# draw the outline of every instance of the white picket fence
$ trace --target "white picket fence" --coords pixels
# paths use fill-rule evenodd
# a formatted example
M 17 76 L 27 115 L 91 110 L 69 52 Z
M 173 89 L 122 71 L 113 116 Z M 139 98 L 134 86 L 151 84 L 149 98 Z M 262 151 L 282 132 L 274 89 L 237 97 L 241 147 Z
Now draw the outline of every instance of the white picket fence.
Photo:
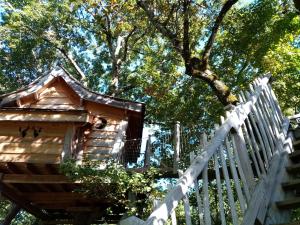
M 197 208 L 200 224 L 211 225 L 213 213 L 210 199 L 217 194 L 218 204 L 218 210 L 217 215 L 222 225 L 228 224 L 239 225 L 237 224 L 250 225 L 254 224 L 256 220 L 263 221 L 266 216 L 268 206 L 271 201 L 272 194 L 271 187 L 276 183 L 276 175 L 283 155 L 292 150 L 290 141 L 287 136 L 289 121 L 283 117 L 276 98 L 270 86 L 270 74 L 256 79 L 250 87 L 250 92 L 240 93 L 240 104 L 228 111 L 225 118 L 221 117 L 221 124 L 217 125 L 214 133 L 209 140 L 204 134 L 203 143 L 207 142 L 199 155 L 191 154 L 191 165 L 181 176 L 176 185 L 167 193 L 165 197 L 150 215 L 146 221 L 133 217 L 128 218 L 120 222 L 121 225 L 133 224 L 142 225 L 159 225 L 164 224 L 169 220 L 176 225 L 176 207 L 183 201 L 185 212 L 186 224 L 191 225 L 188 197 L 194 190 L 197 201 Z M 213 181 L 216 187 L 217 193 L 212 193 L 208 184 Z

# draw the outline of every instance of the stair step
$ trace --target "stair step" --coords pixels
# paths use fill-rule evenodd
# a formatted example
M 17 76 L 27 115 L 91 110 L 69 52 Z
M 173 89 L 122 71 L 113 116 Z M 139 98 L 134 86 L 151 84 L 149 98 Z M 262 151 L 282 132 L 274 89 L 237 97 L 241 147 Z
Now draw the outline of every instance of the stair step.
M 280 201 L 276 203 L 278 208 L 283 209 L 294 209 L 300 207 L 300 197 L 296 197 L 292 199 L 283 200 L 285 201 Z
M 293 143 L 294 150 L 300 150 L 300 139 L 295 141 Z
M 287 172 L 289 173 L 296 174 L 294 173 L 299 173 L 300 171 L 300 163 L 299 163 L 286 167 Z
M 300 159 L 300 152 L 298 149 L 297 151 L 293 151 L 295 152 L 289 154 L 290 159 L 294 161 L 298 159 Z
M 299 225 L 300 223 L 300 221 L 297 221 L 293 222 L 287 223 L 277 224 L 273 224 L 276 225 Z
M 289 182 L 283 183 L 282 186 L 284 190 L 292 190 L 298 188 L 300 188 L 300 179 L 295 179 Z

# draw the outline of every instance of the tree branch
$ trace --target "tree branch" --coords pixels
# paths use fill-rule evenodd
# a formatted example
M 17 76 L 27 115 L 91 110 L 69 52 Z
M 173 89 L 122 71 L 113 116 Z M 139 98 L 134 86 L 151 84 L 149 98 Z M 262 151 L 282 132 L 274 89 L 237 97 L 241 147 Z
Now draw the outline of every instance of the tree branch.
M 111 31 L 110 23 L 110 19 L 109 19 L 108 15 L 106 15 L 106 19 L 107 27 L 105 27 L 102 23 L 102 28 L 105 34 L 108 45 L 108 46 L 111 56 L 113 59 L 113 61 L 115 57 L 114 52 L 115 52 L 112 39 L 113 39 Z
M 202 57 L 202 65 L 204 71 L 207 68 L 209 59 L 213 44 L 216 38 L 217 33 L 224 18 L 227 13 L 231 8 L 238 0 L 227 0 L 227 1 L 223 6 L 218 16 L 217 17 L 211 32 L 211 34 L 205 47 L 204 50 Z
M 171 9 L 166 19 L 162 24 L 164 26 L 166 26 L 169 22 L 176 8 L 176 4 L 173 4 Z
M 176 34 L 175 34 L 166 27 L 166 25 L 161 23 L 156 16 L 155 16 L 153 11 L 151 11 L 149 6 L 147 2 L 140 0 L 142 1 L 137 1 L 138 6 L 140 6 L 145 12 L 149 20 L 160 33 L 164 36 L 169 39 L 169 40 L 172 44 L 175 50 L 181 54 L 182 56 L 182 42 L 178 39 Z
M 34 29 L 29 26 L 25 24 L 24 25 L 32 34 L 38 38 L 40 38 L 44 41 L 50 44 L 56 49 L 62 53 L 63 55 L 67 60 L 73 67 L 80 76 L 81 80 L 85 81 L 86 77 L 84 73 L 80 68 L 76 62 L 73 58 L 66 50 L 59 46 L 55 43 L 43 35 L 39 36 Z M 13 7 L 10 3 L 7 3 L 8 6 L 15 12 L 19 12 L 21 17 L 23 17 L 24 21 L 26 21 L 26 16 L 23 15 L 23 12 L 19 11 Z
M 190 26 L 189 19 L 189 10 L 190 0 L 184 0 L 183 9 L 184 16 L 183 29 L 183 49 L 182 56 L 185 62 L 187 68 L 189 66 L 190 56 L 191 56 L 190 49 L 189 31 Z
M 80 78 L 83 82 L 86 78 L 86 75 L 84 73 L 73 58 L 65 49 L 57 45 L 57 44 L 50 40 L 46 37 L 42 35 L 43 36 L 40 36 L 36 33 L 34 29 L 33 29 L 29 26 L 25 25 L 26 28 L 34 35 L 39 38 L 39 37 L 44 41 L 50 44 L 61 53 L 64 57 L 73 67 L 77 73 L 79 76 L 80 74 Z
M 123 57 L 122 61 L 124 62 L 125 60 L 126 62 L 128 50 L 128 43 L 131 36 L 133 35 L 137 28 L 135 25 L 134 27 L 129 33 L 124 40 L 124 46 Z

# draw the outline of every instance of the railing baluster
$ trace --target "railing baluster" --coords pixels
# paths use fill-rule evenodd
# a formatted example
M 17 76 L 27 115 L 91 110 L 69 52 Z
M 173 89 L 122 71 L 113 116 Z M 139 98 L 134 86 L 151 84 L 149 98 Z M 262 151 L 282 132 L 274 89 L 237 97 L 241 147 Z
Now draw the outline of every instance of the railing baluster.
M 200 223 L 205 222 L 205 225 L 211 225 L 212 221 L 210 201 L 212 197 L 210 194 L 209 185 L 208 168 L 212 169 L 210 161 L 214 164 L 217 192 L 219 210 L 215 210 L 220 214 L 221 224 L 224 225 L 227 223 L 238 225 L 240 217 L 237 215 L 241 212 L 247 218 L 242 222 L 248 225 L 247 221 L 251 221 L 251 225 L 253 225 L 255 219 L 252 215 L 248 213 L 250 209 L 254 209 L 257 196 L 264 195 L 259 192 L 261 187 L 265 192 L 264 181 L 272 158 L 281 133 L 283 118 L 275 96 L 272 90 L 268 84 L 270 76 L 267 76 L 262 79 L 258 78 L 255 81 L 255 92 L 251 85 L 252 95 L 246 92 L 246 98 L 242 92 L 240 98 L 242 103 L 234 108 L 220 128 L 216 131 L 214 136 L 210 142 L 196 158 L 191 152 L 191 165 L 180 178 L 174 188 L 168 192 L 161 204 L 151 214 L 145 223 L 138 219 L 130 219 L 124 222 L 125 225 L 132 224 L 130 221 L 135 221 L 139 224 L 160 225 L 166 223 L 171 216 L 173 225 L 177 223 L 174 213 L 176 208 L 182 199 L 185 207 L 186 224 L 191 225 L 190 210 L 188 206 L 188 193 L 194 185 L 196 193 L 197 203 Z M 226 221 L 225 206 L 223 200 L 228 200 L 232 221 Z M 202 189 L 200 193 L 199 189 L 198 176 L 202 174 Z M 253 173 L 254 169 L 260 179 L 257 186 Z M 231 173 L 234 183 L 231 182 L 228 171 L 228 165 L 230 166 Z M 223 191 L 222 185 L 225 180 L 227 197 Z M 239 202 L 235 201 L 233 188 L 235 188 L 237 196 Z M 202 143 L 206 143 L 206 138 L 204 138 Z M 263 205 L 256 206 L 260 209 Z M 222 174 L 220 174 L 220 168 L 222 168 Z M 224 177 L 224 181 L 221 180 L 222 176 Z M 214 181 L 210 185 L 215 184 Z
M 186 225 L 192 225 L 191 220 L 190 206 L 189 202 L 188 195 L 185 195 L 183 198 L 184 209 L 185 213 Z M 184 174 L 183 173 L 181 170 L 178 170 L 178 173 L 180 177 Z
M 238 169 L 240 176 L 241 179 L 243 184 L 243 190 L 244 190 L 247 201 L 249 201 L 250 197 L 250 193 L 248 185 L 245 177 L 244 172 L 242 168 L 238 153 L 237 147 L 234 141 L 233 140 L 234 138 L 232 134 L 230 134 L 231 139 L 232 141 L 234 153 L 235 158 Z
M 272 132 L 276 131 L 275 127 L 273 126 L 276 124 L 271 122 L 273 121 L 269 121 L 272 119 L 271 115 L 269 115 L 269 112 L 267 108 L 266 109 L 266 104 L 264 104 L 263 97 L 262 93 L 258 99 L 257 103 L 258 107 L 257 108 L 258 110 L 261 114 L 263 118 L 263 122 L 266 124 L 265 129 L 266 127 L 266 131 L 268 134 L 269 139 L 270 137 L 270 141 L 272 146 L 273 152 L 275 151 L 276 137 L 274 133 Z
M 265 86 L 265 88 L 262 93 L 263 97 L 264 95 L 265 101 L 269 104 L 271 111 L 272 109 L 272 113 L 274 117 L 274 119 L 276 123 L 277 129 L 278 127 L 279 131 L 281 131 L 280 118 L 280 116 L 279 116 L 275 106 L 274 103 L 274 101 L 272 101 L 269 94 L 268 93 L 268 86 Z
M 252 111 L 254 115 L 255 119 L 253 122 L 258 124 L 259 129 L 258 130 L 259 133 L 261 133 L 262 137 L 263 140 L 266 148 L 267 158 L 268 158 L 267 163 L 271 158 L 272 154 L 271 145 L 268 138 L 265 130 L 265 126 L 263 122 L 263 119 L 257 109 L 255 105 L 252 105 Z M 251 85 L 250 86 L 251 88 Z
M 259 152 L 259 148 L 255 139 L 254 132 L 253 134 L 252 125 L 251 127 L 248 117 L 245 121 L 245 124 L 249 133 L 250 133 L 250 139 L 252 143 L 251 145 L 254 149 L 256 156 L 258 159 L 261 170 L 264 175 L 266 173 L 265 168 L 265 166 L 262 160 L 261 156 Z M 267 160 L 265 151 L 262 147 L 263 156 L 265 157 L 265 160 Z
M 280 120 L 281 124 L 284 120 L 284 117 L 280 108 L 277 98 L 274 93 L 272 89 L 270 84 L 269 83 L 265 85 L 269 86 L 268 87 L 268 89 L 267 89 L 271 97 L 271 98 L 274 102 L 274 104 L 276 108 L 277 113 L 280 118 Z
M 206 165 L 203 170 L 202 176 L 203 184 L 203 192 L 204 210 L 204 217 L 205 225 L 211 225 L 211 221 L 210 206 L 209 198 L 208 181 L 208 165 Z
M 235 188 L 236 188 L 237 193 L 240 204 L 240 206 L 242 213 L 244 213 L 246 209 L 246 202 L 244 196 L 242 192 L 242 189 L 240 184 L 240 180 L 238 176 L 236 166 L 230 149 L 231 149 L 228 139 L 227 137 L 225 141 L 226 146 L 225 150 L 227 153 L 230 165 L 231 172 L 233 176 Z
M 202 175 L 202 181 L 203 197 L 204 215 L 204 219 L 205 225 L 211 225 L 210 205 L 209 199 L 208 182 L 208 164 L 206 164 L 203 170 Z M 202 142 L 201 144 L 203 148 L 207 145 L 208 139 L 207 135 L 204 133 L 203 132 L 201 139 L 202 137 Z
M 222 191 L 221 181 L 220 177 L 219 164 L 217 154 L 215 154 L 214 157 L 214 166 L 216 178 L 217 187 L 218 197 L 219 204 L 220 210 L 220 215 L 221 223 L 222 225 L 226 225 L 226 220 L 225 216 L 223 200 Z
M 199 187 L 198 180 L 197 178 L 194 182 L 194 186 L 196 195 L 197 204 L 199 219 L 200 224 L 202 225 L 203 223 L 203 206 L 201 197 L 199 193 Z M 190 155 L 190 159 L 191 163 L 193 161 L 195 157 L 195 153 L 193 152 L 191 152 Z
M 249 114 L 249 118 L 252 126 L 254 129 L 255 134 L 253 134 L 254 139 L 256 135 L 258 138 L 265 162 L 266 166 L 267 169 L 269 165 L 269 157 L 270 157 L 268 153 L 269 152 L 271 151 L 268 142 L 265 137 L 264 133 L 260 133 L 262 132 L 259 130 L 263 129 L 263 128 L 262 124 L 258 121 L 256 123 L 257 118 L 254 108 L 252 108 L 253 115 L 252 113 Z M 247 92 L 246 93 L 247 98 L 250 98 L 250 94 L 251 93 Z M 255 118 L 256 116 L 256 120 Z
M 222 169 L 225 180 L 227 192 L 232 218 L 233 225 L 238 225 L 238 217 L 236 209 L 236 207 L 234 199 L 230 181 L 228 172 L 227 167 L 226 161 L 224 155 L 224 150 L 223 152 L 224 147 L 222 145 L 219 150 L 216 154 L 219 154 L 221 161 Z
M 245 134 L 244 132 L 245 136 L 245 140 L 248 144 L 249 148 L 249 151 L 255 167 L 255 169 L 257 173 L 258 177 L 261 177 L 261 171 L 260 171 L 256 157 L 254 153 L 253 147 L 251 143 L 249 135 L 248 130 L 245 124 L 242 125 L 243 129 L 244 127 Z
M 279 137 L 281 128 L 277 120 L 276 113 L 276 112 L 267 97 L 266 94 L 265 89 L 262 93 L 262 104 L 267 112 L 269 117 L 270 117 L 270 122 L 273 127 L 275 141 L 275 145 L 276 145 L 276 141 Z
M 270 129 L 269 125 L 268 125 L 266 120 L 267 120 L 266 116 L 260 107 L 260 100 L 259 98 L 256 104 L 258 105 L 253 105 L 253 109 L 254 108 L 263 127 L 261 131 L 266 134 L 266 139 L 268 140 L 270 147 L 271 151 L 270 153 L 270 159 L 275 149 L 275 147 L 272 136 L 269 129 Z
M 246 209 L 246 204 L 245 199 L 242 193 L 242 189 L 240 183 L 239 177 L 238 176 L 236 167 L 235 162 L 233 156 L 231 152 L 231 147 L 229 142 L 228 137 L 226 137 L 225 142 L 225 154 L 227 153 L 228 158 L 232 176 L 233 176 L 234 182 L 235 187 L 240 204 L 240 206 L 242 213 L 244 213 Z M 221 123 L 224 123 L 224 117 L 221 117 Z
M 261 172 L 259 168 L 257 160 L 255 156 L 255 154 L 253 150 L 249 136 L 249 134 L 247 128 L 245 124 L 245 122 L 244 123 L 242 126 L 244 128 L 245 134 L 245 141 L 248 143 L 249 147 L 250 154 L 254 163 L 255 168 L 259 177 L 261 176 Z M 241 90 L 239 97 L 239 99 L 243 101 L 244 102 L 246 102 L 246 98 L 243 92 Z M 248 119 L 246 117 L 245 121 Z

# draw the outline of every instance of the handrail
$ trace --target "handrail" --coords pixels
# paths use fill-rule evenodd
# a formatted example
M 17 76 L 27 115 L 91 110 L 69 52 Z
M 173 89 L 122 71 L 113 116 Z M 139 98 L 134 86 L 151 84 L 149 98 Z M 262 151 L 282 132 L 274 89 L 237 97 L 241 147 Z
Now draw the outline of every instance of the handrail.
M 234 225 L 238 225 L 237 210 L 232 191 L 236 191 L 238 195 L 241 214 L 244 215 L 252 196 L 256 189 L 260 180 L 264 179 L 274 155 L 282 148 L 282 131 L 283 117 L 276 98 L 269 84 L 270 74 L 255 80 L 253 86 L 250 85 L 251 93 L 241 94 L 241 100 L 245 100 L 228 113 L 227 118 L 215 132 L 209 143 L 205 146 L 201 154 L 194 159 L 189 167 L 182 175 L 173 189 L 169 191 L 161 203 L 151 214 L 145 222 L 139 220 L 134 222 L 137 224 L 157 225 L 164 224 L 178 205 L 188 194 L 190 190 L 198 181 L 199 175 L 207 173 L 207 166 L 211 161 L 214 165 L 218 188 L 218 193 L 219 199 L 223 199 L 219 171 L 215 168 L 222 168 L 223 173 L 227 190 L 228 199 L 231 209 L 231 220 Z M 204 212 L 206 220 L 205 224 L 210 225 L 209 204 L 206 199 L 209 199 L 208 193 L 204 193 L 203 200 L 206 204 Z M 235 183 L 235 190 L 231 190 L 231 186 L 227 169 L 228 161 Z M 220 211 L 222 224 L 226 224 L 222 203 L 221 207 Z M 120 224 L 132 224 L 132 222 L 128 223 L 124 220 Z M 254 176 L 259 178 L 258 182 L 254 180 Z M 135 220 L 131 218 L 126 221 Z M 218 163 L 221 162 L 221 167 Z

